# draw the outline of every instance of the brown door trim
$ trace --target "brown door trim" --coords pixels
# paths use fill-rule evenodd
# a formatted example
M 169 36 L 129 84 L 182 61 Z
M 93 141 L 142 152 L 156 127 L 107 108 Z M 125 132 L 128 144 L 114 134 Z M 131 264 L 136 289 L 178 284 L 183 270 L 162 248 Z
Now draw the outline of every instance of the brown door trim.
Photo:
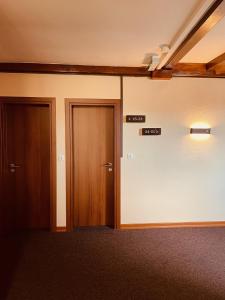
M 50 160 L 50 227 L 51 231 L 56 231 L 56 102 L 55 98 L 30 97 L 18 97 L 0 96 L 0 109 L 1 111 L 2 104 L 6 104 L 10 103 L 17 104 L 30 104 L 34 105 L 45 104 L 49 106 L 50 112 L 50 126 L 51 130 L 50 141 L 50 151 L 51 155 Z M 1 138 L 0 141 L 0 152 L 3 153 L 3 146 Z M 2 120 L 0 117 L 0 131 L 2 134 L 3 128 L 2 124 Z M 2 154 L 1 159 L 0 168 L 2 169 Z M 2 170 L 1 170 L 0 174 L 2 174 Z
M 74 187 L 73 184 L 73 160 L 72 155 L 73 151 L 72 146 L 72 108 L 75 106 L 110 106 L 114 107 L 114 158 L 115 166 L 114 189 L 115 193 L 114 194 L 114 228 L 120 228 L 120 170 L 121 148 L 121 100 L 119 99 L 65 99 L 66 125 L 66 181 L 67 189 L 66 187 L 67 209 L 67 231 L 73 230 L 73 210 L 72 203 Z

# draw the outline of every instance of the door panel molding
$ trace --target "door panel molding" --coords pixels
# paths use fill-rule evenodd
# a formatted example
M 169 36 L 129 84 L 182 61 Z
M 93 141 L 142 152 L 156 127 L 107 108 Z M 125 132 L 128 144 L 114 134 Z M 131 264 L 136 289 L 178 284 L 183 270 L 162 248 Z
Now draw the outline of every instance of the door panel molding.
M 121 99 L 82 99 L 66 98 L 65 101 L 66 127 L 66 182 L 67 216 L 67 231 L 73 231 L 73 201 L 74 197 L 73 162 L 73 149 L 72 110 L 74 106 L 110 106 L 114 108 L 114 162 L 115 166 L 114 181 L 114 228 L 120 228 L 120 170 L 121 148 L 122 143 L 121 140 Z
M 1 135 L 0 140 L 0 182 L 2 182 L 3 176 L 3 168 L 4 164 L 3 159 L 4 148 L 2 135 L 4 132 L 4 125 L 3 114 L 4 104 L 17 104 L 24 105 L 22 104 L 43 105 L 48 105 L 50 114 L 50 227 L 51 231 L 56 231 L 56 172 L 56 98 L 36 97 L 22 97 L 0 96 L 0 131 Z

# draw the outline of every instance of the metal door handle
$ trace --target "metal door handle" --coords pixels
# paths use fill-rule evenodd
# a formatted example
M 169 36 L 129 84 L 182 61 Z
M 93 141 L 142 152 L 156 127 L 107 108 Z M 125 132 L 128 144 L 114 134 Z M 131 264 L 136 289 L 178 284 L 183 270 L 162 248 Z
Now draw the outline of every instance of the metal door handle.
M 106 167 L 112 167 L 112 163 L 110 162 L 108 162 L 103 165 Z
M 13 164 L 15 163 L 10 163 L 9 166 L 11 168 L 20 168 L 22 166 L 18 165 Z

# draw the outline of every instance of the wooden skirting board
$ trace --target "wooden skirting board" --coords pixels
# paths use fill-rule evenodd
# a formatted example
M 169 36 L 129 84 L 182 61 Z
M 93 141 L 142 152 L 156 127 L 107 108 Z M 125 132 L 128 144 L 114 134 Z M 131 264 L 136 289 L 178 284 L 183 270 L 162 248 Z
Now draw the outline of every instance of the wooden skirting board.
M 187 222 L 169 223 L 153 223 L 135 224 L 122 224 L 120 225 L 120 229 L 141 229 L 160 228 L 177 228 L 194 227 L 198 228 L 199 227 L 225 227 L 225 221 L 216 221 L 212 222 Z
M 133 224 L 121 224 L 119 228 L 120 229 L 124 230 L 144 229 L 163 228 L 200 228 L 221 227 L 225 227 L 225 221 L 212 221 L 210 222 L 184 222 L 164 223 L 153 223 Z M 60 233 L 61 232 L 68 232 L 67 227 L 56 227 L 56 232 Z

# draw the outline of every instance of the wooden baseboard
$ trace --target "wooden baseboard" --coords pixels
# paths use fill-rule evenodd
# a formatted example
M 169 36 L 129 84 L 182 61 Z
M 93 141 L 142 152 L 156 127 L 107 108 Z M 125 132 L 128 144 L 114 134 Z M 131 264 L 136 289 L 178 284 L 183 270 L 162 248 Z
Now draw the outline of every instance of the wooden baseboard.
M 209 222 L 186 222 L 168 223 L 153 223 L 135 224 L 122 224 L 120 225 L 120 229 L 142 229 L 161 228 L 176 228 L 195 227 L 225 227 L 225 221 L 214 221 Z
M 67 228 L 65 227 L 56 227 L 56 232 L 67 232 Z

